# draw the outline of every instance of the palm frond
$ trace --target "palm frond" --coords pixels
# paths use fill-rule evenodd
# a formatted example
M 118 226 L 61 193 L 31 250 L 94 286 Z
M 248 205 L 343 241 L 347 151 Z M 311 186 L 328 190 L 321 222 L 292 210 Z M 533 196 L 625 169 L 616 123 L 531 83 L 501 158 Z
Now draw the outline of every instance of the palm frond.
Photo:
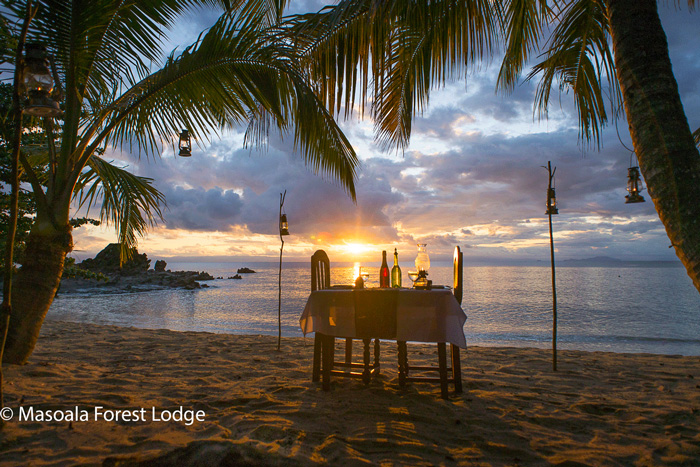
M 126 2 L 118 0 L 110 0 L 97 2 L 86 0 L 35 0 L 34 4 L 39 7 L 39 13 L 32 24 L 32 33 L 49 46 L 61 70 L 67 70 L 68 63 L 73 64 L 70 68 L 77 86 L 77 94 L 86 98 L 96 98 L 104 93 L 106 86 L 118 82 L 118 74 L 130 68 L 145 73 L 151 63 L 159 63 L 161 50 L 168 31 L 182 14 L 197 7 L 206 6 L 234 7 L 229 1 L 206 0 L 141 0 L 137 2 Z M 232 2 L 240 5 L 244 0 Z
M 265 27 L 272 27 L 279 24 L 284 10 L 286 6 L 291 0 L 247 0 L 243 1 L 239 0 L 240 6 L 235 9 L 229 7 L 228 11 L 231 11 L 240 9 L 240 14 L 245 17 L 262 15 L 264 19 L 263 23 Z
M 354 198 L 354 171 L 359 162 L 351 146 L 336 123 L 315 94 L 306 77 L 296 64 L 294 51 L 289 44 L 275 38 L 276 29 L 267 29 L 265 16 L 226 14 L 192 46 L 186 48 L 177 56 L 171 55 L 162 69 L 148 76 L 122 95 L 104 114 L 101 124 L 86 130 L 83 139 L 90 139 L 93 147 L 104 142 L 119 145 L 129 144 L 149 154 L 156 154 L 183 128 L 187 128 L 196 139 L 205 139 L 212 129 L 236 125 L 267 114 L 281 132 L 293 131 L 296 146 L 314 171 L 320 171 L 337 179 Z
M 525 65 L 533 52 L 537 51 L 542 36 L 543 26 L 552 18 L 552 10 L 546 0 L 510 0 L 505 2 L 504 11 L 499 12 L 506 44 L 504 59 L 501 65 L 497 81 L 497 88 L 509 92 L 513 90 Z
M 158 220 L 163 220 L 162 209 L 166 204 L 164 195 L 152 185 L 152 179 L 135 175 L 122 168 L 116 166 L 93 154 L 88 163 L 88 169 L 82 173 L 74 191 L 74 195 L 81 207 L 85 206 L 87 211 L 101 200 L 100 220 L 115 227 L 121 248 L 120 262 L 128 260 L 137 243 L 137 236 L 143 236 L 149 226 L 154 226 Z
M 430 90 L 451 78 L 464 72 L 469 63 L 474 63 L 492 49 L 495 43 L 495 4 L 486 0 L 439 0 L 431 2 L 417 2 L 409 0 L 346 0 L 333 7 L 328 7 L 317 14 L 291 17 L 286 22 L 287 32 L 304 54 L 311 78 L 318 85 L 321 98 L 326 106 L 338 115 L 344 106 L 346 115 L 353 110 L 359 93 L 362 113 L 368 100 L 372 104 L 371 112 L 375 120 L 376 137 L 383 147 L 404 147 L 408 142 L 411 118 L 427 104 Z M 372 98 L 367 98 L 370 78 L 373 86 Z
M 612 109 L 620 109 L 621 95 L 615 73 L 614 61 L 608 40 L 608 31 L 607 10 L 602 0 L 573 0 L 560 15 L 560 23 L 554 31 L 544 59 L 533 68 L 527 79 L 531 79 L 542 73 L 536 92 L 535 109 L 540 117 L 546 116 L 549 104 L 551 88 L 557 82 L 560 93 L 572 91 L 579 116 L 579 136 L 586 142 L 600 144 L 600 135 L 602 128 L 607 122 L 606 103 L 602 81 L 606 80 L 609 93 L 608 97 Z
M 296 15 L 284 18 L 283 24 L 284 30 L 299 51 L 314 83 L 318 85 L 318 92 L 323 102 L 334 114 L 339 115 L 344 104 L 346 117 L 350 115 L 354 107 L 358 82 L 361 82 L 361 96 L 367 96 L 368 83 L 375 69 L 370 70 L 370 66 L 376 67 L 385 55 L 385 40 L 390 34 L 390 28 L 387 22 L 378 20 L 391 14 L 391 2 L 381 2 L 370 0 L 344 0 L 333 6 L 329 6 L 314 14 Z M 362 98 L 360 105 L 363 113 L 365 102 Z

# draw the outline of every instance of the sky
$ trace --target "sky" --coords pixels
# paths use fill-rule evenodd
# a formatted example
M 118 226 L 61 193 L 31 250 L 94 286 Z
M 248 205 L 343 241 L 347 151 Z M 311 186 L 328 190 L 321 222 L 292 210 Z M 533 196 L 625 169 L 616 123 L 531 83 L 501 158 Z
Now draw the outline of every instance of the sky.
M 456 244 L 463 250 L 466 264 L 508 264 L 523 261 L 549 261 L 549 231 L 545 210 L 548 160 L 556 167 L 555 185 L 560 215 L 552 217 L 557 260 L 607 256 L 627 260 L 678 260 L 650 199 L 640 204 L 625 204 L 627 173 L 632 145 L 626 120 L 610 125 L 603 132 L 601 150 L 580 144 L 576 111 L 571 96 L 553 97 L 547 121 L 532 116 L 536 82 L 522 82 L 510 95 L 495 94 L 498 57 L 465 77 L 432 92 L 428 108 L 414 120 L 410 147 L 403 152 L 383 152 L 374 142 L 371 119 L 357 115 L 339 123 L 362 161 L 356 182 L 357 204 L 353 203 L 337 182 L 311 172 L 293 150 L 292 138 L 272 134 L 266 151 L 243 149 L 243 127 L 211 136 L 211 141 L 195 141 L 191 158 L 177 157 L 170 146 L 155 160 L 110 147 L 105 158 L 153 180 L 168 202 L 163 221 L 139 241 L 139 250 L 153 260 L 275 261 L 279 259 L 278 213 L 281 193 L 286 190 L 284 210 L 288 217 L 291 236 L 285 237 L 284 260 L 306 261 L 316 249 L 326 249 L 332 261 L 381 261 L 381 251 L 397 248 L 402 262 L 413 262 L 417 243 L 425 243 L 433 260 L 449 259 Z M 691 130 L 700 127 L 700 47 L 700 14 L 675 9 L 659 2 L 660 15 L 668 38 L 672 63 Z M 117 237 L 110 226 L 87 226 L 74 230 L 75 251 L 71 255 L 79 261 L 93 256 Z M 165 46 L 168 53 L 177 45 L 187 45 L 216 20 L 217 12 L 201 10 L 176 27 L 178 41 Z M 321 2 L 293 2 L 291 12 L 318 11 Z

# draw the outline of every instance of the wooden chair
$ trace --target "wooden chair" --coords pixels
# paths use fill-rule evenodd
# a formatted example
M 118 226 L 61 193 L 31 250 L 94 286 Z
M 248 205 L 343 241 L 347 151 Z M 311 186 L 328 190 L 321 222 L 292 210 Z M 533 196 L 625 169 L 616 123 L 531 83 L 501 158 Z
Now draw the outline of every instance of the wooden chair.
M 323 390 L 329 390 L 329 380 L 331 375 L 345 377 L 362 378 L 365 383 L 369 383 L 371 376 L 379 373 L 379 360 L 380 350 L 379 339 L 375 339 L 374 348 L 374 362 L 370 365 L 370 339 L 362 339 L 364 344 L 363 363 L 352 363 L 352 357 L 353 349 L 352 338 L 345 337 L 345 361 L 335 361 L 335 340 L 337 336 L 329 336 L 316 332 L 314 339 L 314 351 L 312 373 L 312 381 L 318 382 L 323 372 Z M 311 256 L 311 292 L 330 288 L 330 261 L 324 250 L 318 250 Z M 352 370 L 362 369 L 361 373 Z M 342 368 L 336 371 L 335 367 Z
M 450 382 L 454 385 L 455 393 L 462 393 L 461 366 L 459 347 L 450 343 L 451 353 L 451 366 L 447 367 L 447 345 L 443 342 L 437 343 L 438 355 L 438 366 L 410 366 L 408 362 L 408 350 L 406 341 L 398 341 L 399 379 L 399 385 L 404 387 L 407 382 L 439 382 L 441 387 L 441 398 L 448 399 L 449 387 Z M 463 296 L 463 255 L 458 246 L 454 250 L 453 269 L 453 292 L 457 300 L 461 305 Z M 439 377 L 423 376 L 411 376 L 410 372 L 434 372 L 439 371 Z
M 325 251 L 321 250 L 317 250 L 311 257 L 311 292 L 330 288 L 330 261 Z M 312 373 L 312 381 L 317 383 L 320 379 L 322 340 L 322 334 L 316 332 L 314 339 L 314 351 Z

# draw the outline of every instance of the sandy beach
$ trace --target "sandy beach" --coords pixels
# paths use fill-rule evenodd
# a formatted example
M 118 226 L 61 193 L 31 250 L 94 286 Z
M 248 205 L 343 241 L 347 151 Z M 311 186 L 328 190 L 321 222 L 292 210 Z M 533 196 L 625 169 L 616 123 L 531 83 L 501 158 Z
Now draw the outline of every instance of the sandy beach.
M 353 379 L 337 379 L 328 393 L 310 379 L 313 337 L 283 339 L 281 352 L 276 350 L 276 337 L 150 330 L 47 321 L 29 365 L 6 367 L 6 404 L 14 413 L 0 435 L 0 465 L 8 465 L 258 465 L 558 465 L 562 466 L 649 465 L 698 465 L 700 461 L 700 357 L 559 351 L 559 372 L 552 373 L 550 350 L 472 347 L 462 353 L 464 393 L 441 400 L 438 385 L 416 384 L 400 389 L 396 373 L 396 344 L 387 341 L 382 348 L 382 375 L 367 386 Z M 415 363 L 433 361 L 433 348 L 425 346 L 411 359 Z M 49 416 L 63 421 L 46 421 Z

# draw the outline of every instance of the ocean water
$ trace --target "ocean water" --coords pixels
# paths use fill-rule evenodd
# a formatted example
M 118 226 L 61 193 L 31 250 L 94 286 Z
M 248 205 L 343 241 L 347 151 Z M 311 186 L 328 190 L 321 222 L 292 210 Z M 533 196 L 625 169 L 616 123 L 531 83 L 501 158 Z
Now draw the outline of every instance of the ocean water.
M 594 351 L 633 352 L 691 355 L 700 355 L 700 295 L 682 268 L 623 267 L 557 267 L 558 326 L 558 348 Z M 208 282 L 209 288 L 197 290 L 169 290 L 115 294 L 58 294 L 47 317 L 67 321 L 156 329 L 278 335 L 278 263 L 168 263 L 168 269 L 205 271 L 225 278 Z M 468 317 L 464 330 L 469 345 L 551 348 L 552 330 L 551 271 L 549 267 L 490 267 L 464 267 L 464 297 L 462 306 Z M 308 263 L 283 263 L 281 312 L 283 336 L 302 336 L 298 322 L 310 290 L 310 268 Z M 331 263 L 331 284 L 352 284 L 353 263 Z M 435 284 L 451 285 L 452 265 L 436 263 L 430 268 L 430 277 Z M 244 275 L 242 280 L 226 280 L 245 265 L 258 273 Z M 378 286 L 378 267 L 369 267 L 368 286 Z M 403 285 L 409 284 L 407 264 L 404 268 Z

